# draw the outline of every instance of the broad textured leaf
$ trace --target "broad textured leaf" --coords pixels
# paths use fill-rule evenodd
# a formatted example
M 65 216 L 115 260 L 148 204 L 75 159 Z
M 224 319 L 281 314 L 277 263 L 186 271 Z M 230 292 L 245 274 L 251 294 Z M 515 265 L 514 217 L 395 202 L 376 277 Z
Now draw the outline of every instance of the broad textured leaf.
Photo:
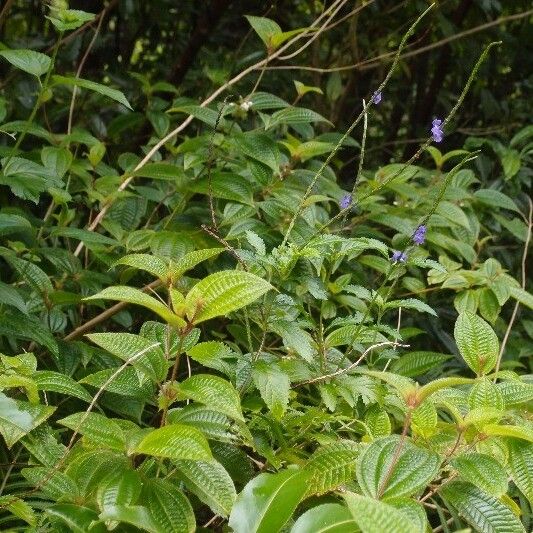
M 270 48 L 272 44 L 271 40 L 274 35 L 282 33 L 281 27 L 274 21 L 270 19 L 265 17 L 261 17 L 246 15 L 247 20 L 266 46 Z
M 474 194 L 475 199 L 484 204 L 488 205 L 492 207 L 499 207 L 513 211 L 520 212 L 516 204 L 510 197 L 499 191 L 492 189 L 478 189 Z
M 49 293 L 53 291 L 53 287 L 49 277 L 40 267 L 33 263 L 9 254 L 3 255 L 6 260 L 22 279 L 24 279 L 33 289 L 39 293 Z
M 326 118 L 314 111 L 309 109 L 297 107 L 288 107 L 276 112 L 270 117 L 265 129 L 271 129 L 280 125 L 292 125 L 307 124 L 315 122 L 329 122 Z
M 201 403 L 214 410 L 225 414 L 231 418 L 239 420 L 244 420 L 242 413 L 239 394 L 232 384 L 228 381 L 220 377 L 207 374 L 197 374 L 187 379 L 179 384 L 179 392 L 188 398 Z
M 218 255 L 225 250 L 222 248 L 209 248 L 207 249 L 198 250 L 186 253 L 184 256 L 176 260 L 171 261 L 169 270 L 171 279 L 175 280 L 185 272 L 193 268 L 202 262 Z
M 94 510 L 87 507 L 63 503 L 61 504 L 56 504 L 46 509 L 45 512 L 52 517 L 60 520 L 67 526 L 69 531 L 76 533 L 86 533 L 93 522 L 98 522 L 98 515 Z M 100 533 L 106 532 L 107 530 L 104 525 L 100 523 L 90 529 L 91 532 Z
M 220 198 L 237 202 L 253 206 L 253 190 L 249 180 L 240 175 L 228 172 L 214 172 L 211 176 L 211 192 L 214 198 Z M 207 195 L 209 194 L 209 180 L 207 176 L 193 181 L 188 184 L 188 189 L 193 192 L 201 193 Z
M 309 476 L 307 472 L 286 470 L 275 474 L 261 473 L 247 484 L 239 495 L 232 509 L 229 519 L 229 525 L 235 533 L 272 533 L 280 530 L 288 520 L 303 497 L 306 490 L 306 482 Z
M 131 361 L 132 366 L 154 381 L 159 382 L 165 378 L 167 370 L 167 362 L 164 354 L 161 348 L 152 341 L 141 336 L 128 333 L 94 333 L 86 336 L 95 344 L 114 355 L 125 361 Z
M 441 492 L 444 497 L 457 511 L 470 524 L 478 531 L 485 533 L 525 533 L 525 529 L 518 518 L 514 514 L 506 505 L 494 497 L 484 492 L 476 486 L 466 482 L 453 481 L 442 486 Z
M 53 83 L 56 84 L 70 85 L 80 87 L 103 95 L 123 105 L 129 109 L 132 109 L 128 101 L 122 92 L 120 91 L 92 81 L 76 77 L 70 77 L 55 75 L 52 78 Z
M 97 492 L 97 502 L 101 511 L 105 511 L 106 508 L 117 505 L 127 505 L 134 504 L 137 500 L 140 494 L 142 486 L 141 476 L 136 471 L 129 469 L 107 478 L 99 485 Z
M 317 494 L 322 494 L 333 490 L 346 483 L 352 482 L 355 476 L 356 460 L 359 453 L 359 447 L 355 442 L 349 441 L 340 441 L 325 446 L 314 452 L 305 466 L 305 471 L 310 472 L 310 477 L 307 483 L 308 487 L 306 492 L 306 496 Z
M 116 246 L 119 242 L 99 233 L 81 229 L 80 228 L 64 227 L 51 228 L 50 235 L 55 237 L 60 236 L 75 239 L 81 241 L 89 247 L 93 245 L 108 246 Z
M 287 408 L 289 400 L 290 382 L 288 375 L 275 363 L 268 363 L 264 361 L 258 361 L 253 367 L 252 374 L 252 378 L 264 401 L 274 417 L 280 419 L 284 414 Z
M 230 476 L 223 466 L 218 461 L 202 461 L 178 460 L 173 462 L 177 469 L 177 475 L 184 482 L 185 486 L 203 502 L 208 505 L 215 514 L 226 517 L 228 516 L 237 496 L 233 482 Z
M 158 531 L 162 531 L 166 533 L 194 533 L 196 526 L 194 512 L 188 500 L 180 490 L 168 481 L 160 479 L 148 479 L 144 484 L 141 498 L 146 504 L 153 520 L 158 525 Z
M 533 384 L 513 381 L 498 383 L 497 386 L 504 400 L 506 406 L 516 405 L 529 402 L 533 400 Z
M 90 403 L 92 398 L 85 389 L 69 376 L 58 372 L 44 370 L 35 372 L 32 376 L 39 390 L 50 391 L 57 392 L 68 396 L 72 396 L 83 400 Z
M 406 513 L 399 510 L 392 506 L 369 497 L 363 496 L 351 492 L 347 492 L 342 495 L 355 521 L 363 533 L 404 533 L 417 531 L 415 526 Z
M 347 325 L 335 330 L 328 335 L 324 341 L 327 346 L 332 347 L 343 345 L 349 345 L 357 342 L 361 343 L 368 342 L 382 342 L 387 340 L 381 333 L 366 327 L 358 325 Z
M 408 299 L 400 300 L 396 300 L 390 301 L 385 304 L 384 309 L 404 308 L 408 309 L 412 309 L 430 314 L 434 316 L 437 316 L 436 312 L 427 304 L 417 299 L 410 298 Z
M 453 356 L 451 355 L 428 351 L 417 351 L 404 354 L 398 359 L 392 362 L 390 369 L 392 372 L 409 377 L 414 377 L 422 375 L 436 367 L 440 366 Z
M 526 426 L 508 425 L 488 424 L 483 427 L 483 432 L 488 435 L 502 436 L 513 437 L 531 442 L 533 442 L 533 428 Z
M 334 503 L 326 503 L 312 508 L 300 516 L 290 531 L 290 533 L 353 533 L 358 530 L 357 526 L 348 508 L 340 504 Z
M 273 287 L 268 282 L 257 276 L 248 272 L 238 271 L 221 271 L 216 273 L 209 275 L 196 284 L 189 292 L 186 297 L 187 315 L 192 322 L 199 323 L 214 317 L 227 314 L 243 307 L 253 302 Z
M 487 378 L 479 378 L 474 384 L 468 396 L 468 404 L 470 409 L 487 408 L 503 411 L 505 404 L 503 396 L 501 393 L 499 388 L 491 381 Z
M 8 305 L 13 307 L 17 309 L 26 316 L 28 311 L 26 302 L 18 290 L 10 285 L 0 282 L 0 304 L 4 305 Z
M 83 378 L 80 382 L 98 388 L 102 387 L 107 383 L 105 387 L 105 391 L 131 397 L 145 400 L 151 397 L 154 393 L 154 386 L 152 382 L 145 381 L 141 384 L 136 370 L 132 367 L 128 367 L 123 370 L 113 379 L 108 383 L 109 379 L 119 368 L 111 368 L 91 374 Z
M 7 61 L 17 68 L 37 77 L 44 75 L 49 70 L 51 63 L 51 58 L 44 54 L 32 50 L 24 49 L 14 49 L 10 50 L 0 50 L 0 56 L 4 57 Z
M 31 506 L 23 500 L 13 495 L 8 495 L 4 496 L 0 496 L 0 508 L 6 510 L 27 523 L 31 526 L 35 526 L 37 521 L 35 514 Z
M 29 403 L 24 401 L 15 400 L 0 392 L 0 433 L 3 437 L 8 448 L 10 448 L 21 438 L 27 434 L 44 421 L 55 411 L 55 407 Z
M 167 306 L 160 301 L 136 288 L 125 286 L 111 286 L 92 296 L 86 298 L 83 300 L 106 300 L 104 299 L 115 300 L 140 305 L 149 309 L 158 314 L 162 318 L 170 324 L 180 328 L 186 325 L 184 320 L 170 311 Z
M 39 491 L 49 498 L 55 500 L 60 500 L 74 502 L 80 495 L 79 490 L 75 482 L 63 472 L 44 467 L 34 466 L 35 467 L 22 469 L 21 474 L 34 486 L 40 486 Z
M 357 462 L 357 480 L 364 494 L 369 496 L 381 498 L 411 496 L 427 485 L 437 475 L 441 460 L 437 454 L 414 445 L 406 438 L 402 444 L 398 435 L 394 435 L 373 441 L 361 454 Z M 400 446 L 400 452 L 397 461 L 390 474 L 393 456 L 397 453 L 398 446 Z
M 92 412 L 80 412 L 68 416 L 58 421 L 58 423 L 71 429 L 86 437 L 95 443 L 111 449 L 120 450 L 125 450 L 125 436 L 119 424 L 103 415 Z
M 454 335 L 456 343 L 463 358 L 470 368 L 477 374 L 485 374 L 491 371 L 496 363 L 499 351 L 499 343 L 495 333 L 488 323 L 478 316 L 471 313 L 466 312 L 460 314 L 455 324 Z
M 201 432 L 189 426 L 181 424 L 171 424 L 152 431 L 144 437 L 140 443 L 135 447 L 135 453 L 140 453 L 157 457 L 176 459 L 210 461 L 212 457 L 208 442 Z
M 124 257 L 115 262 L 112 266 L 119 265 L 125 265 L 148 272 L 162 280 L 165 280 L 169 269 L 168 262 L 161 258 L 148 254 L 132 254 Z
M 180 409 L 171 409 L 168 413 L 168 421 L 172 423 L 187 424 L 201 431 L 207 438 L 219 441 L 229 442 L 233 442 L 238 438 L 232 431 L 233 421 L 224 414 L 210 409 L 201 405 L 192 404 Z
M 508 439 L 509 458 L 508 465 L 512 479 L 515 484 L 526 497 L 533 506 L 533 443 L 524 441 L 517 439 Z
M 239 151 L 245 155 L 262 163 L 268 167 L 274 172 L 279 171 L 279 159 L 280 155 L 276 143 L 267 135 L 259 133 L 247 133 L 234 136 L 234 141 Z
M 10 235 L 9 234 L 27 231 L 32 229 L 30 222 L 25 218 L 19 215 L 12 214 L 8 214 L 0 213 L 0 236 Z
M 451 461 L 452 466 L 458 471 L 463 480 L 470 482 L 486 492 L 496 497 L 506 493 L 508 488 L 507 477 L 504 467 L 497 460 L 490 456 L 485 454 L 474 452 L 471 452 L 460 455 Z
M 529 309 L 533 309 L 533 295 L 530 293 L 520 288 L 511 286 L 509 289 L 510 291 L 510 295 L 523 305 L 529 308 Z
M 147 507 L 139 505 L 109 505 L 100 513 L 99 518 L 104 521 L 123 522 L 134 526 L 144 531 L 147 531 L 151 533 L 160 533 L 158 526 L 153 519 Z

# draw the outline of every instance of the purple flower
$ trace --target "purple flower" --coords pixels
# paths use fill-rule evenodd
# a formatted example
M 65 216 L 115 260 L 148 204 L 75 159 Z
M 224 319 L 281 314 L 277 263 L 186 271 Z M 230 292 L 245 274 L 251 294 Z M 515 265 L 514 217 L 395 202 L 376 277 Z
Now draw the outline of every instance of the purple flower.
M 382 95 L 381 91 L 375 91 L 373 94 L 372 98 L 372 102 L 377 105 L 378 104 L 380 103 L 382 99 Z
M 341 199 L 339 203 L 341 209 L 347 209 L 352 203 L 352 198 L 351 194 L 345 194 Z
M 424 225 L 420 225 L 415 231 L 412 237 L 413 242 L 418 245 L 420 245 L 424 244 L 427 230 L 427 227 Z
M 442 128 L 442 120 L 438 119 L 434 119 L 432 123 L 431 134 L 432 132 L 433 140 L 438 143 L 439 143 L 443 140 L 443 136 L 444 134 Z
M 391 260 L 394 264 L 400 262 L 405 263 L 407 260 L 407 256 L 404 252 L 398 251 L 394 251 Z

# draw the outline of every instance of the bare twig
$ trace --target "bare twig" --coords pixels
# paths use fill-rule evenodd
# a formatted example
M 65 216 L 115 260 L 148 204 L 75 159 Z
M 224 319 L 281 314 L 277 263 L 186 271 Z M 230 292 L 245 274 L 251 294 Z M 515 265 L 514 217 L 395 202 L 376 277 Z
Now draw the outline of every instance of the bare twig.
M 330 374 L 325 375 L 310 379 L 293 385 L 293 388 L 315 383 L 325 381 L 329 379 L 337 377 L 341 375 L 349 372 L 359 365 L 370 352 L 377 348 L 391 345 L 395 347 L 410 347 L 406 344 L 400 344 L 395 341 L 386 341 L 371 346 L 366 349 L 356 361 L 352 363 L 347 367 L 338 370 Z
M 528 197 L 529 207 L 527 234 L 523 252 L 521 265 L 522 269 L 522 273 L 521 286 L 524 290 L 526 286 L 527 271 L 526 264 L 528 254 L 529 244 L 531 239 L 533 222 L 533 201 Z M 497 379 L 504 351 L 518 312 L 520 303 L 517 299 L 515 303 L 512 314 L 503 339 L 498 357 L 497 363 L 495 368 L 493 381 L 495 382 Z

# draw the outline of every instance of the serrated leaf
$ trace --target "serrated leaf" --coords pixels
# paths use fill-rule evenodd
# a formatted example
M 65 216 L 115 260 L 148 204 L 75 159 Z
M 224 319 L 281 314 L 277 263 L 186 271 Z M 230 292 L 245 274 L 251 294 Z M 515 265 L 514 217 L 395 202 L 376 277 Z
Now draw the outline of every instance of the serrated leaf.
M 154 387 L 152 383 L 147 381 L 141 385 L 139 378 L 136 371 L 133 367 L 128 367 L 123 370 L 111 381 L 106 386 L 104 390 L 117 394 L 145 400 L 151 397 L 154 393 Z M 98 388 L 102 387 L 107 383 L 109 379 L 119 368 L 110 368 L 89 375 L 84 377 L 80 382 Z
M 8 495 L 4 496 L 0 496 L 0 508 L 6 510 L 27 523 L 31 526 L 35 526 L 37 522 L 35 514 L 31 506 L 27 502 L 13 495 Z
M 186 397 L 201 403 L 214 410 L 225 414 L 231 418 L 239 420 L 244 420 L 242 413 L 239 394 L 231 383 L 220 377 L 207 374 L 197 374 L 187 379 L 179 384 L 179 392 Z
M 453 357 L 452 355 L 444 354 L 436 352 L 426 351 L 417 351 L 404 354 L 398 359 L 393 361 L 390 367 L 390 371 L 408 377 L 416 377 L 424 374 L 436 367 L 443 365 L 447 360 Z
M 30 222 L 25 218 L 19 215 L 11 214 L 0 213 L 0 236 L 10 235 L 9 234 L 27 231 L 32 229 Z
M 288 375 L 276 364 L 259 361 L 253 366 L 252 373 L 252 378 L 263 400 L 274 417 L 279 419 L 284 415 L 288 405 L 289 400 L 290 382 Z
M 451 464 L 458 472 L 463 479 L 475 485 L 479 488 L 492 495 L 498 497 L 506 493 L 508 487 L 507 476 L 504 467 L 495 459 L 489 455 L 475 452 L 471 452 L 460 455 L 451 460 Z
M 101 511 L 105 511 L 109 507 L 117 505 L 129 505 L 136 502 L 141 492 L 142 484 L 139 474 L 133 470 L 129 469 L 108 477 L 98 486 L 97 497 L 96 497 L 98 505 Z
M 176 409 L 171 409 L 168 413 L 168 421 L 171 423 L 176 423 L 189 425 L 201 431 L 209 439 L 226 442 L 233 442 L 237 439 L 236 435 L 232 432 L 232 427 L 233 423 L 229 417 L 219 412 L 207 408 L 201 405 L 194 405 L 190 404 L 184 408 Z
M 492 424 L 488 424 L 483 426 L 483 432 L 487 435 L 491 435 L 513 437 L 531 442 L 533 442 L 533 429 L 527 426 L 506 425 Z
M 7 61 L 17 68 L 37 77 L 44 75 L 49 70 L 51 63 L 51 58 L 48 56 L 39 52 L 27 49 L 14 49 L 10 50 L 0 50 L 0 56 L 4 57 Z
M 518 488 L 526 497 L 533 506 L 533 443 L 524 441 L 517 439 L 508 439 L 509 458 L 508 465 L 513 481 Z
M 170 279 L 175 280 L 185 272 L 193 268 L 202 262 L 218 255 L 225 250 L 222 248 L 209 248 L 207 249 L 198 250 L 187 253 L 182 257 L 177 260 L 171 260 L 169 271 L 170 273 Z
M 40 267 L 33 263 L 10 254 L 3 254 L 4 258 L 18 274 L 22 278 L 36 291 L 39 293 L 49 293 L 53 291 L 53 287 L 49 277 Z
M 209 506 L 214 513 L 224 517 L 228 517 L 237 496 L 233 482 L 230 476 L 221 464 L 216 461 L 204 462 L 206 461 L 196 461 L 180 460 L 173 462 L 177 469 L 177 475 L 184 483 L 188 489 L 198 497 L 201 501 Z
M 364 494 L 377 498 L 387 498 L 407 496 L 411 496 L 424 487 L 437 475 L 440 464 L 439 455 L 414 445 L 407 438 L 402 441 L 396 434 L 372 442 L 361 454 L 357 462 L 357 480 Z M 400 451 L 396 463 L 392 466 L 392 457 Z
M 413 309 L 418 311 L 428 313 L 434 316 L 437 316 L 436 312 L 427 304 L 419 300 L 412 298 L 408 299 L 388 301 L 384 306 L 384 309 L 403 308 L 409 309 Z
M 533 400 L 533 384 L 514 381 L 498 383 L 497 386 L 504 400 L 506 406 L 518 405 L 522 403 L 526 403 Z
M 295 523 L 290 532 L 291 533 L 353 533 L 357 530 L 357 526 L 348 508 L 337 503 L 326 503 L 312 508 L 301 515 Z
M 103 95 L 123 105 L 129 109 L 132 110 L 131 106 L 122 92 L 102 84 L 97 83 L 93 81 L 75 77 L 69 77 L 57 75 L 53 75 L 52 80 L 53 84 L 69 85 L 83 88 Z
M 517 287 L 513 286 L 509 287 L 510 295 L 514 298 L 519 302 L 530 309 L 533 309 L 533 295 L 526 291 L 522 289 Z
M 259 133 L 247 133 L 234 136 L 234 141 L 239 151 L 246 156 L 262 163 L 268 167 L 274 172 L 279 171 L 279 151 L 275 142 L 270 136 Z
M 350 492 L 345 492 L 343 497 L 355 521 L 363 533 L 404 533 L 417 531 L 414 525 L 406 513 L 399 510 L 392 506 L 369 497 L 363 496 Z
M 369 434 L 373 439 L 390 435 L 391 431 L 391 425 L 389 417 L 386 411 L 377 404 L 374 404 L 369 408 L 365 414 L 365 424 L 368 428 Z
M 140 305 L 153 311 L 170 324 L 180 328 L 186 325 L 185 321 L 180 317 L 171 312 L 168 307 L 158 300 L 136 288 L 125 286 L 111 286 L 92 296 L 84 298 L 85 301 L 96 300 L 106 300 L 104 299 L 115 300 Z
M 66 504 L 56 504 L 49 507 L 44 512 L 52 517 L 60 520 L 67 526 L 69 531 L 76 533 L 86 533 L 89 529 L 93 522 L 98 522 L 98 514 L 92 509 L 78 505 L 64 503 Z M 95 527 L 91 528 L 91 532 L 100 533 L 107 531 L 103 524 L 97 524 Z
M 100 347 L 123 360 L 126 361 L 130 360 L 132 366 L 154 381 L 159 382 L 165 378 L 167 370 L 167 363 L 164 352 L 157 344 L 150 340 L 140 336 L 128 333 L 93 333 L 85 336 Z
M 3 437 L 8 448 L 10 448 L 20 439 L 27 434 L 44 421 L 55 411 L 55 407 L 33 404 L 23 401 L 15 400 L 0 392 L 0 433 Z
M 479 378 L 474 384 L 468 396 L 468 405 L 471 410 L 478 408 L 490 408 L 503 411 L 505 404 L 503 397 L 498 387 L 493 382 L 486 378 Z
M 169 267 L 168 262 L 161 258 L 148 254 L 132 254 L 124 257 L 115 262 L 112 266 L 121 265 L 125 265 L 148 272 L 162 280 L 166 279 Z
M 37 386 L 38 390 L 51 391 L 56 392 L 81 399 L 87 402 L 91 402 L 92 398 L 85 389 L 69 376 L 58 372 L 50 371 L 37 371 L 32 374 L 32 378 Z
M 270 283 L 255 275 L 248 272 L 228 270 L 210 274 L 195 285 L 189 292 L 186 297 L 187 315 L 189 319 L 196 324 L 220 315 L 226 315 L 253 302 L 272 288 Z
M 210 461 L 212 457 L 208 442 L 201 432 L 189 426 L 178 424 L 171 424 L 152 431 L 144 437 L 142 441 L 135 447 L 135 453 L 141 453 L 158 457 L 174 459 L 178 459 Z
M 488 205 L 492 207 L 500 207 L 509 210 L 520 212 L 516 204 L 510 197 L 499 191 L 492 189 L 480 189 L 474 193 L 474 198 L 480 202 L 484 204 Z
M 270 118 L 265 126 L 267 130 L 275 127 L 279 125 L 292 125 L 307 124 L 317 122 L 329 122 L 326 118 L 314 111 L 309 109 L 297 107 L 288 107 L 275 112 Z
M 479 488 L 467 482 L 452 481 L 443 485 L 441 492 L 446 499 L 468 523 L 472 525 L 475 529 L 484 533 L 525 533 L 525 529 L 519 520 L 507 506 L 494 497 L 484 492 Z
M 75 482 L 63 472 L 44 467 L 34 466 L 34 467 L 22 469 L 21 474 L 34 486 L 40 486 L 39 491 L 49 498 L 54 500 L 73 501 L 80 495 L 79 490 Z
M 478 375 L 489 373 L 495 365 L 498 357 L 499 349 L 499 343 L 495 333 L 488 323 L 476 315 L 466 312 L 460 314 L 455 324 L 454 335 L 456 343 L 463 358 L 470 368 Z
M 250 481 L 239 495 L 232 509 L 229 519 L 229 525 L 235 533 L 270 533 L 281 530 L 283 526 L 288 520 L 303 497 L 306 490 L 306 484 L 309 474 L 301 471 L 284 470 L 276 474 L 261 473 Z
M 354 478 L 355 474 L 356 459 L 359 453 L 359 446 L 354 442 L 345 440 L 326 445 L 315 451 L 306 464 L 304 470 L 310 473 L 310 477 L 307 482 L 306 498 L 312 495 L 319 495 L 333 490 L 344 484 L 351 482 Z
M 125 449 L 125 436 L 120 426 L 114 421 L 98 413 L 88 412 L 80 412 L 68 416 L 58 421 L 58 423 L 71 429 L 86 437 L 95 443 L 99 444 L 108 448 L 121 451 Z
M 143 487 L 142 499 L 146 504 L 153 520 L 158 525 L 158 531 L 163 531 L 166 533 L 194 533 L 196 526 L 194 512 L 188 500 L 179 489 L 167 480 L 157 479 L 147 479 Z

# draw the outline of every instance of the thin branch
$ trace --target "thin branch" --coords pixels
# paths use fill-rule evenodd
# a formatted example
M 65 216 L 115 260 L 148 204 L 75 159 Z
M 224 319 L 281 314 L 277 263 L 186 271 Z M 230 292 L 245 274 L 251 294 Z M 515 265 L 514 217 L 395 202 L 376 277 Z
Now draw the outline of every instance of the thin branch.
M 467 36 L 508 22 L 525 18 L 533 15 L 533 9 L 525 12 L 503 17 L 453 35 L 436 42 L 405 53 L 400 56 L 400 60 L 410 58 L 429 51 L 443 46 L 449 43 Z M 322 73 L 329 73 L 357 69 L 361 71 L 372 69 L 381 66 L 383 60 L 390 60 L 395 52 L 387 52 L 374 58 L 365 60 L 354 64 L 328 68 L 314 67 L 303 65 L 279 65 L 267 67 L 267 70 L 304 70 Z
M 523 253 L 521 265 L 522 267 L 522 281 L 521 286 L 524 291 L 526 286 L 527 270 L 526 263 L 528 254 L 529 244 L 531 239 L 533 222 L 533 201 L 528 197 L 529 206 L 528 225 L 527 235 Z M 503 355 L 508 339 L 516 318 L 520 304 L 518 300 L 515 303 L 511 317 L 502 342 L 494 374 L 494 383 L 497 379 Z
M 359 365 L 368 354 L 375 349 L 378 348 L 391 345 L 395 347 L 410 347 L 406 344 L 400 344 L 396 341 L 385 341 L 368 347 L 356 361 L 352 363 L 347 367 L 338 370 L 330 374 L 325 375 L 321 376 L 295 384 L 293 387 L 294 388 L 327 380 L 341 375 L 349 372 Z

